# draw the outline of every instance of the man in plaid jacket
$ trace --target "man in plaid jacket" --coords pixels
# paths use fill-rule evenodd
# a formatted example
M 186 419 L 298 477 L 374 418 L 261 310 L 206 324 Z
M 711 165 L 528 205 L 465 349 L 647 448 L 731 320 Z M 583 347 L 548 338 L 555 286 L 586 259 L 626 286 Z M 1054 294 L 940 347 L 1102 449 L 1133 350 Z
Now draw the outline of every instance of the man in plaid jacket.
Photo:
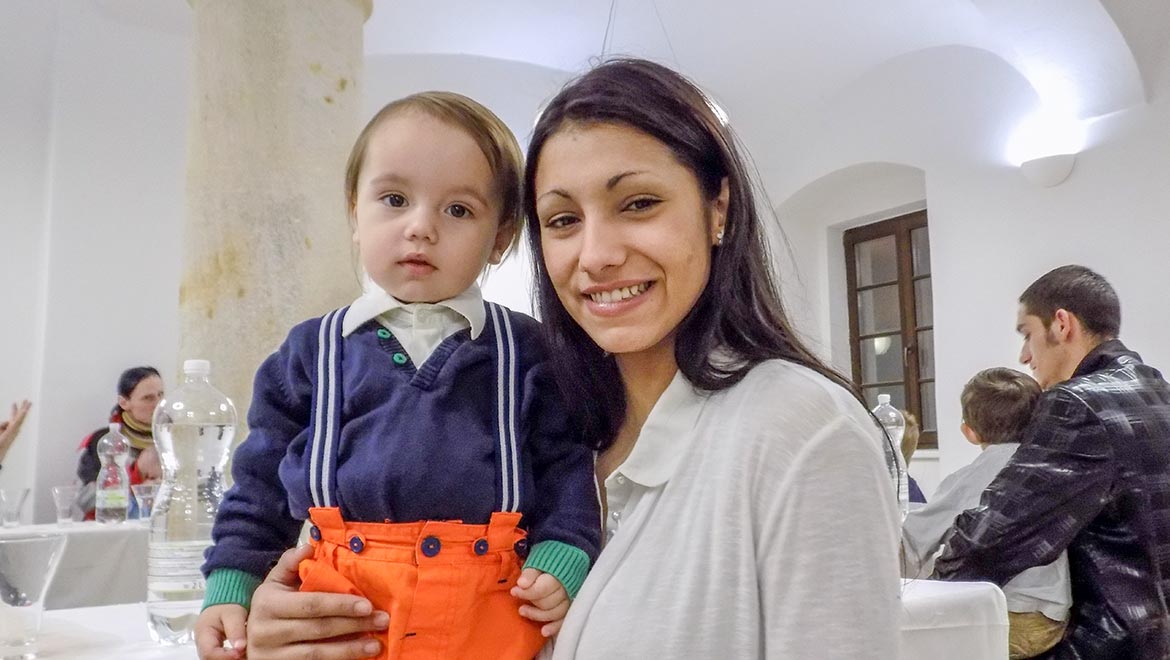
M 1170 594 L 1170 386 L 1157 370 L 1146 365 L 1117 339 L 1121 311 L 1115 291 L 1099 274 L 1080 266 L 1063 266 L 1044 275 L 1021 295 L 1017 329 L 1025 338 L 1020 358 L 1046 390 L 1012 460 L 983 494 L 980 506 L 962 513 L 945 539 L 945 550 L 936 563 L 936 576 L 949 580 L 987 580 L 1001 585 L 1027 568 L 1049 563 L 1067 548 L 1072 582 L 1073 609 L 1063 642 L 1041 657 L 1057 659 L 1160 659 L 1170 657 L 1170 622 L 1165 595 Z

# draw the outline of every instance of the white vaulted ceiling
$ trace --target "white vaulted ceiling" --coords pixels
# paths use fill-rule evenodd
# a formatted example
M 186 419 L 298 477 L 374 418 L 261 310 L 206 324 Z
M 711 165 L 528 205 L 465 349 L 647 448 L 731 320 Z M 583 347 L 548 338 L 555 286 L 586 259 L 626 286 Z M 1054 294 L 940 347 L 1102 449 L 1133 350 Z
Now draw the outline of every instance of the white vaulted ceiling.
M 645 56 L 671 64 L 738 100 L 734 105 L 808 108 L 884 62 L 911 52 L 941 46 L 959 45 L 985 50 L 1005 60 L 1044 95 L 1064 95 L 1055 101 L 1076 104 L 1075 112 L 1082 117 L 1108 113 L 1145 100 L 1142 64 L 1159 62 L 1168 41 L 1165 29 L 1170 26 L 1170 3 L 1140 0 L 820 0 L 813 2 L 742 0 L 586 0 L 578 2 L 523 0 L 436 2 L 432 0 L 376 0 L 374 13 L 365 27 L 366 51 L 370 54 L 463 54 L 519 61 L 567 71 L 578 71 L 604 52 Z
M 448 85 L 453 70 L 476 82 L 475 92 L 494 107 L 501 105 L 490 91 L 526 90 L 526 105 L 556 90 L 547 80 L 563 80 L 605 55 L 641 55 L 672 66 L 694 78 L 726 108 L 737 131 L 749 146 L 765 179 L 790 193 L 808 173 L 784 175 L 791 153 L 815 160 L 826 150 L 863 163 L 865 146 L 874 131 L 897 131 L 901 139 L 909 126 L 923 137 L 933 130 L 956 150 L 978 147 L 975 159 L 1003 161 L 1010 134 L 1028 114 L 1042 110 L 1083 121 L 1147 103 L 1170 87 L 1170 3 L 1157 0 L 687 0 L 376 0 L 364 32 L 368 74 L 434 81 L 433 85 Z M 92 0 L 100 12 L 119 20 L 181 33 L 190 31 L 190 8 L 184 0 Z M 482 80 L 504 69 L 490 62 L 513 63 L 514 79 Z M 860 125 L 853 119 L 866 114 L 878 118 L 852 135 L 838 127 Z M 805 170 L 829 172 L 841 163 L 805 163 Z M 512 121 L 514 127 L 531 126 L 530 117 Z
M 368 55 L 449 54 L 510 60 L 566 71 L 581 71 L 601 55 L 626 54 L 648 57 L 673 66 L 693 77 L 726 106 L 737 129 L 752 144 L 767 143 L 756 154 L 762 170 L 774 169 L 777 155 L 801 146 L 808 130 L 827 113 L 840 113 L 843 99 L 865 103 L 856 90 L 883 85 L 896 67 L 912 68 L 922 85 L 963 83 L 941 68 L 958 59 L 981 62 L 989 77 L 976 70 L 971 79 L 983 85 L 961 103 L 993 105 L 996 89 L 1031 90 L 1034 106 L 1084 120 L 1148 102 L 1170 42 L 1170 2 L 1139 0 L 819 0 L 815 2 L 740 0 L 585 0 L 576 2 L 524 0 L 437 2 L 433 0 L 377 0 L 364 32 Z

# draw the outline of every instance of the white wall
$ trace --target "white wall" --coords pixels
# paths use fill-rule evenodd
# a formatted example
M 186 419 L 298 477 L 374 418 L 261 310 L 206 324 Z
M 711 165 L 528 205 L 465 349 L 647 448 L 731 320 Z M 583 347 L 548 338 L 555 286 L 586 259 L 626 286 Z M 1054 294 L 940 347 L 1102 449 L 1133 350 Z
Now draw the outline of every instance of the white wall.
M 4 74 L 35 74 L 45 88 L 10 95 L 28 106 L 12 115 L 5 109 L 3 130 L 23 139 L 12 165 L 8 149 L 1 150 L 4 182 L 19 181 L 23 199 L 3 202 L 5 243 L 15 245 L 17 276 L 5 278 L 6 295 L 11 282 L 36 277 L 12 299 L 22 313 L 5 323 L 2 349 L 5 363 L 4 400 L 24 395 L 34 399 L 35 420 L 21 440 L 21 450 L 38 449 L 24 459 L 24 481 L 33 488 L 34 516 L 40 522 L 54 517 L 48 487 L 73 479 L 76 448 L 84 434 L 103 424 L 115 399 L 115 381 L 123 368 L 154 363 L 170 382 L 177 337 L 178 251 L 183 205 L 188 67 L 188 42 L 183 35 L 118 22 L 90 3 L 26 2 L 3 6 L 0 24 L 20 37 L 10 42 L 6 31 L 2 43 L 16 51 L 5 59 Z M 15 364 L 19 380 L 8 378 L 8 364 Z M 24 71 L 14 62 L 29 62 L 34 68 Z M 30 312 L 41 304 L 43 313 Z
M 0 4 L 0 43 L 5 50 L 4 87 L 17 93 L 4 95 L 0 173 L 5 183 L 0 201 L 3 245 L 14 247 L 0 264 L 7 322 L 0 328 L 0 349 L 6 375 L 0 383 L 0 405 L 24 396 L 34 399 L 34 410 L 0 477 L 0 485 L 33 487 L 33 506 L 25 513 L 43 522 L 54 517 L 47 488 L 73 479 L 76 447 L 85 434 L 103 424 L 115 397 L 115 381 L 123 368 L 145 363 L 158 367 L 169 385 L 174 382 L 178 331 L 177 301 L 184 197 L 190 40 L 180 12 L 167 11 L 162 26 L 132 19 L 135 12 L 103 10 L 104 5 L 72 4 L 58 16 L 57 2 Z M 379 56 L 367 61 L 365 91 L 367 115 L 392 99 L 423 89 L 449 89 L 470 95 L 498 112 L 525 144 L 538 107 L 567 79 L 567 74 L 528 65 L 460 56 Z M 531 312 L 530 259 L 523 248 L 485 278 L 485 296 L 522 311 Z
M 1016 121 L 1038 103 L 1037 95 L 1012 67 L 988 52 L 947 46 L 887 60 L 809 112 L 798 143 L 777 145 L 764 130 L 742 136 L 758 161 L 783 165 L 763 173 L 789 245 L 778 252 L 785 295 L 800 330 L 837 365 L 847 367 L 840 234 L 844 227 L 928 204 L 933 257 L 940 438 L 939 475 L 968 463 L 974 451 L 948 430 L 958 425 L 958 389 L 975 370 L 993 365 L 1014 365 L 1019 343 L 1013 332 L 1016 297 L 1037 276 L 1060 263 L 1083 262 L 1110 277 L 1123 299 L 1123 338 L 1155 365 L 1170 369 L 1170 348 L 1163 336 L 1170 319 L 1164 284 L 1170 275 L 1170 185 L 1170 103 L 1166 98 L 1170 65 L 1152 93 L 1155 103 L 1098 121 L 1069 181 L 1053 189 L 1034 188 L 1002 161 L 1003 147 Z M 103 422 L 121 368 L 152 362 L 173 382 L 177 325 L 178 252 L 183 203 L 189 60 L 184 11 L 169 12 L 161 28 L 148 20 L 129 22 L 136 11 L 109 11 L 109 3 L 16 0 L 0 3 L 0 89 L 0 239 L 6 251 L 0 269 L 6 323 L 0 324 L 0 406 L 27 395 L 35 399 L 34 414 L 0 477 L 0 485 L 35 484 L 37 519 L 52 519 L 47 487 L 72 478 L 75 448 L 82 435 Z M 368 57 L 363 91 L 368 115 L 394 97 L 436 87 L 464 92 L 496 110 L 525 142 L 539 106 L 569 77 L 563 71 L 469 56 L 396 56 Z M 485 295 L 523 311 L 530 305 L 527 262 L 517 258 L 489 278 Z M 156 0 L 118 0 L 121 9 L 139 2 L 147 17 Z
M 57 9 L 53 3 L 41 3 L 35 0 L 0 3 L 0 89 L 5 90 L 0 96 L 0 252 L 0 305 L 3 320 L 0 324 L 0 415 L 7 420 L 11 402 L 23 398 L 36 399 L 40 383 L 45 276 L 48 260 L 46 256 L 48 139 L 51 121 L 52 65 L 56 40 Z M 0 473 L 0 488 L 34 487 L 35 450 L 40 440 L 41 405 L 36 405 L 27 419 L 18 440 L 3 462 L 5 467 Z
M 801 227 L 788 235 L 804 239 L 793 245 L 794 252 L 826 259 L 827 273 L 814 263 L 810 266 L 828 285 L 812 296 L 816 320 L 809 331 L 833 347 L 834 363 L 847 364 L 847 327 L 837 311 L 844 306 L 843 265 L 827 261 L 840 252 L 841 225 L 878 217 L 892 205 L 917 196 L 911 189 L 887 198 L 866 193 L 866 183 L 833 174 L 857 164 L 886 161 L 907 164 L 925 171 L 925 198 L 929 213 L 934 295 L 936 367 L 940 433 L 939 476 L 947 474 L 970 461 L 977 452 L 955 432 L 960 418 L 958 396 L 964 382 L 977 370 L 993 366 L 1015 366 L 1020 342 L 1014 331 L 1017 297 L 1030 282 L 1051 268 L 1068 263 L 1082 263 L 1109 277 L 1121 296 L 1123 316 L 1122 339 L 1156 367 L 1170 368 L 1170 349 L 1163 329 L 1170 326 L 1165 283 L 1170 280 L 1170 221 L 1170 102 L 1161 94 L 1156 102 L 1102 119 L 1091 126 L 1089 147 L 1079 156 L 1071 179 L 1053 189 L 1031 186 L 1001 157 L 1013 121 L 1035 107 L 1035 95 L 1012 71 L 984 53 L 942 48 L 878 68 L 846 90 L 824 111 L 824 125 L 809 133 L 807 148 L 795 154 L 790 170 L 774 174 L 773 187 L 791 191 L 779 209 L 793 211 L 784 221 Z M 834 197 L 867 198 L 868 206 L 816 205 Z

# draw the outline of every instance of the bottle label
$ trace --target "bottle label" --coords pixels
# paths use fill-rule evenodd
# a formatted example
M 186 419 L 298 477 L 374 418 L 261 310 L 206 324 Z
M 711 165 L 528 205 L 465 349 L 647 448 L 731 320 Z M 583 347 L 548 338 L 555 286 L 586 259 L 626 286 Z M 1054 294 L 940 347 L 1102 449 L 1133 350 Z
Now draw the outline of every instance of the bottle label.
M 96 498 L 95 507 L 101 509 L 110 508 L 119 509 L 128 507 L 129 501 L 128 495 L 124 492 L 119 490 L 100 490 L 96 492 Z

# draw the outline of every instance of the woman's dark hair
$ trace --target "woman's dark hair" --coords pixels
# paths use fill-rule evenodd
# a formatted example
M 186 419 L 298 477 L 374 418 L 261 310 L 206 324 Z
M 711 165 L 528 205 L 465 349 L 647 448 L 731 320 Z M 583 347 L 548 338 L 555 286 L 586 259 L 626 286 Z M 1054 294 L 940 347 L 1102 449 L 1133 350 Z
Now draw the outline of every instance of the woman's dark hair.
M 524 205 L 537 285 L 535 295 L 558 384 L 566 398 L 578 407 L 587 440 L 600 450 L 610 446 L 625 415 L 625 393 L 616 363 L 576 323 L 558 299 L 544 262 L 535 199 L 534 183 L 541 151 L 547 140 L 567 125 L 618 124 L 638 130 L 662 142 L 697 179 L 704 198 L 710 201 L 719 196 L 724 178 L 728 180 L 729 201 L 721 245 L 713 248 L 709 280 L 692 309 L 680 323 L 675 340 L 675 358 L 684 376 L 699 390 L 718 391 L 739 383 L 758 362 L 777 358 L 804 365 L 839 384 L 861 400 L 852 384 L 820 361 L 801 343 L 787 320 L 776 285 L 749 174 L 730 128 L 718 118 L 711 101 L 687 78 L 663 66 L 640 59 L 616 59 L 604 63 L 567 84 L 548 104 L 537 123 L 528 149 L 525 174 Z M 718 348 L 725 354 L 714 357 Z
M 140 382 L 151 376 L 161 377 L 160 373 L 154 367 L 148 366 L 131 367 L 122 372 L 117 382 L 117 391 L 119 396 L 129 398 L 133 391 Z M 119 404 L 115 403 L 111 414 L 116 413 L 121 409 Z
M 142 366 L 126 369 L 121 375 L 118 380 L 117 387 L 118 394 L 123 397 L 129 397 L 137 385 L 143 380 L 152 376 L 161 377 L 160 373 L 154 368 L 150 366 Z

